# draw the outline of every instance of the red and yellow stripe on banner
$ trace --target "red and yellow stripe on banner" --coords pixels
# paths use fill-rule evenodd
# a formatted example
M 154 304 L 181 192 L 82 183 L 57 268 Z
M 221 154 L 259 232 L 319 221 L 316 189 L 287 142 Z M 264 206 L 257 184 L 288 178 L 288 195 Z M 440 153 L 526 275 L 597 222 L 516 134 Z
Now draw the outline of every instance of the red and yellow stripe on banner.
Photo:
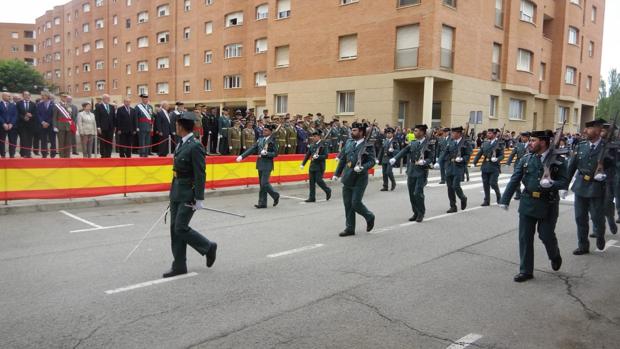
M 0 159 L 0 200 L 39 199 L 48 199 L 90 197 L 113 194 L 168 191 L 172 177 L 172 158 L 92 159 Z M 219 156 L 215 157 L 207 157 L 207 176 L 206 187 L 210 189 L 245 185 L 258 184 L 258 176 L 255 167 L 256 156 L 252 156 L 239 163 L 235 162 L 235 156 Z M 275 160 L 271 179 L 272 183 L 278 183 L 307 180 L 309 162 L 303 170 L 299 168 L 304 155 L 280 155 Z M 337 165 L 335 154 L 331 154 L 326 163 L 326 178 L 331 177 Z

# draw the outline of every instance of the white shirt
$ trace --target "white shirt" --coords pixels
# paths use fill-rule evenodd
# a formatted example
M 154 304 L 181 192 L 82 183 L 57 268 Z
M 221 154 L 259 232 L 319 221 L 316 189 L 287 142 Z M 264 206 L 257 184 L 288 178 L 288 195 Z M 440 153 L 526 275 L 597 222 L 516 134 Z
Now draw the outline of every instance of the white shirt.
M 461 142 L 462 138 L 463 137 L 460 138 L 455 141 L 457 144 Z
M 598 147 L 598 146 L 600 143 L 602 139 L 603 138 L 599 138 L 596 142 L 592 143 L 594 142 L 589 141 L 589 146 L 592 147 L 594 145 L 595 148 Z
M 364 138 L 361 139 L 356 141 L 356 146 L 360 145 L 363 141 L 364 143 Z
M 190 133 L 188 134 L 182 138 L 182 140 L 181 144 L 183 144 L 192 137 L 195 135 L 192 133 Z
M 543 163 L 545 159 L 549 154 L 550 150 L 548 148 L 542 155 L 541 153 L 541 157 L 540 159 L 541 163 Z
M 164 109 L 162 109 L 163 112 L 166 117 L 168 122 L 170 123 L 170 120 L 168 112 Z

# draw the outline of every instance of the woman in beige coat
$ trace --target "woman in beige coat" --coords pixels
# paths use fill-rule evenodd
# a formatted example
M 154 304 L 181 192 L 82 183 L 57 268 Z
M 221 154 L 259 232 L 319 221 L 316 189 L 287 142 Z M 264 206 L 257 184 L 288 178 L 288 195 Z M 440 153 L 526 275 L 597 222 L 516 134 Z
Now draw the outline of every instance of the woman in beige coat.
M 97 130 L 97 128 L 95 116 L 92 112 L 92 107 L 90 103 L 87 102 L 82 104 L 83 110 L 78 113 L 78 129 L 80 136 L 81 143 L 83 151 L 83 158 L 91 158 L 93 152 L 94 146 L 94 140 Z

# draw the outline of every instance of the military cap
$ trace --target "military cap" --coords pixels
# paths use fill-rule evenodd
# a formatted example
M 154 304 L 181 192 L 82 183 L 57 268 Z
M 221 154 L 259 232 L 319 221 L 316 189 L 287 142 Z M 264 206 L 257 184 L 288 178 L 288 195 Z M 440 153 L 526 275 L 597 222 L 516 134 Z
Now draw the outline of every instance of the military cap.
M 532 134 L 528 131 L 525 131 L 520 133 L 521 136 L 530 137 L 531 135 Z
M 588 127 L 602 127 L 606 122 L 606 120 L 602 119 L 599 118 L 585 123 L 585 126 Z
M 496 128 L 490 128 L 486 131 L 489 132 L 498 133 L 502 131 Z
M 305 116 L 307 117 L 311 117 L 314 115 L 311 113 L 309 113 Z
M 449 132 L 452 130 L 448 127 L 444 127 L 443 130 L 445 132 Z
M 241 110 L 237 109 L 235 112 L 235 114 L 242 114 Z
M 416 128 L 425 132 L 427 131 L 428 127 L 426 124 L 419 124 L 421 125 L 417 125 L 413 128 Z
M 196 117 L 194 112 L 186 111 L 187 112 L 183 112 L 179 117 L 178 120 L 185 120 L 196 121 Z
M 142 98 L 149 98 L 149 96 L 148 95 L 143 93 L 144 94 L 140 94 L 139 97 Z
M 457 126 L 459 127 L 455 127 L 451 128 L 451 131 L 454 132 L 463 132 L 463 130 L 464 130 L 462 126 Z
M 58 95 L 61 97 L 66 97 L 69 95 L 65 92 L 62 92 Z
M 266 124 L 268 125 L 263 126 L 267 129 L 273 132 L 276 128 L 276 125 L 272 124 Z
M 174 104 L 177 106 L 182 106 L 185 104 L 183 102 L 179 101 L 178 101 Z
M 384 130 L 386 134 L 387 133 L 394 133 L 395 131 L 393 128 L 389 127 Z
M 354 122 L 351 127 L 354 128 L 363 129 L 367 129 L 365 128 L 369 126 L 368 125 L 364 123 L 356 122 Z
M 544 139 L 550 139 L 554 137 L 554 134 L 552 130 L 544 130 L 540 131 L 532 131 L 531 133 L 531 137 L 535 138 Z

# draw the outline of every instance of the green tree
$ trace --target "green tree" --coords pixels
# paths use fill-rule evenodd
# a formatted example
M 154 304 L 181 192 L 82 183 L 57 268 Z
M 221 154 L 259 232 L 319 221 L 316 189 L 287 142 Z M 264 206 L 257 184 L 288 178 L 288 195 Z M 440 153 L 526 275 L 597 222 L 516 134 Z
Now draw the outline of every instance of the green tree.
M 599 99 L 596 113 L 598 117 L 608 120 L 613 119 L 620 110 L 620 74 L 616 69 L 612 69 L 609 74 L 607 81 L 601 80 L 599 95 Z
M 27 90 L 35 93 L 39 93 L 42 90 L 47 87 L 46 83 L 42 75 L 31 66 L 19 60 L 0 60 L 0 89 L 3 90 L 15 92 L 19 92 Z

